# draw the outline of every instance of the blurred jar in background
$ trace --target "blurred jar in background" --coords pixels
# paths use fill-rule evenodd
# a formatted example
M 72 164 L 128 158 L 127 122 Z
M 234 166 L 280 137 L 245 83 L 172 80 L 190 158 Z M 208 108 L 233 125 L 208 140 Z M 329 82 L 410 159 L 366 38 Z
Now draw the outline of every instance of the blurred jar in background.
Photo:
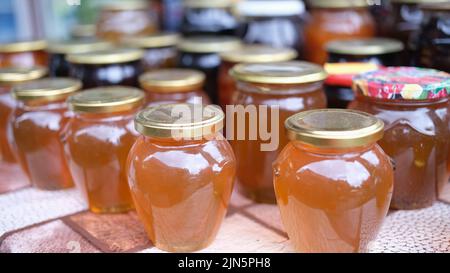
M 49 52 L 49 76 L 54 77 L 65 77 L 69 76 L 70 70 L 70 66 L 66 59 L 66 55 L 71 54 L 75 54 L 101 50 L 112 48 L 112 46 L 109 42 L 96 40 L 70 40 L 72 41 L 67 41 L 51 42 L 48 47 L 47 51 Z
M 87 40 L 96 39 L 96 25 L 92 24 L 79 24 L 74 26 L 71 30 L 70 35 L 72 39 L 77 40 Z
M 372 5 L 370 5 L 370 10 L 373 17 L 376 23 L 377 35 L 378 36 L 383 37 L 387 37 L 390 31 L 389 27 L 392 25 L 392 18 L 393 20 L 392 11 L 392 5 L 390 0 L 372 0 Z
M 154 69 L 163 68 L 171 68 L 176 66 L 177 60 L 177 56 L 178 52 L 176 46 L 179 40 L 179 35 L 175 33 L 160 33 L 147 36 L 132 37 L 128 39 L 125 39 L 124 43 L 128 46 L 139 48 L 145 51 L 145 53 L 142 59 L 142 66 L 144 71 L 149 71 Z
M 404 45 L 399 40 L 380 38 L 371 38 L 369 39 L 361 39 L 339 40 L 331 42 L 326 45 L 328 56 L 328 60 L 325 66 L 328 76 L 325 86 L 327 96 L 328 108 L 346 108 L 349 103 L 354 100 L 354 93 L 352 89 L 352 84 L 353 76 L 362 73 L 376 70 L 383 66 L 398 66 L 401 62 L 401 54 L 404 49 Z
M 32 68 L 0 68 L 0 192 L 4 192 L 22 187 L 28 184 L 28 179 L 23 171 L 20 167 L 17 161 L 17 151 L 15 143 L 12 136 L 12 130 L 10 121 L 11 115 L 17 104 L 16 100 L 12 97 L 11 92 L 12 89 L 15 85 L 42 78 L 47 72 L 46 68 L 42 67 L 36 67 Z
M 420 7 L 425 13 L 424 20 L 416 42 L 416 61 L 418 66 L 432 68 L 448 72 L 450 72 L 450 2 L 445 2 L 447 3 L 427 4 Z
M 218 103 L 218 73 L 221 60 L 219 54 L 223 52 L 239 49 L 242 45 L 239 39 L 233 37 L 223 36 L 197 36 L 195 37 L 191 37 L 181 40 L 178 46 L 179 50 L 178 66 L 184 68 L 190 68 L 199 70 L 205 73 L 206 77 L 204 88 L 213 103 Z
M 146 91 L 147 103 L 148 105 L 181 103 L 200 104 L 206 105 L 210 104 L 210 99 L 203 89 L 205 78 L 205 74 L 200 71 L 189 69 L 172 68 L 174 69 L 164 69 L 156 70 L 143 74 L 139 79 L 141 87 Z
M 148 35 L 157 32 L 159 29 L 159 25 L 157 13 L 153 6 L 152 1 L 136 0 L 125 1 L 111 1 L 103 6 L 102 6 L 97 23 L 97 35 L 100 39 L 104 39 L 113 42 L 120 42 L 123 38 L 132 36 L 143 35 Z
M 184 8 L 182 24 L 181 25 L 181 31 L 185 36 L 206 35 L 235 35 L 237 26 L 237 22 L 231 11 L 233 0 L 184 0 L 183 3 Z
M 113 49 L 77 54 L 69 54 L 66 59 L 70 64 L 70 76 L 82 80 L 84 88 L 91 88 L 112 85 L 119 85 L 137 87 L 138 85 L 138 77 L 142 72 L 142 65 L 141 60 L 144 55 L 144 51 L 138 49 L 116 48 L 118 49 Z
M 127 180 L 125 167 L 128 154 L 138 135 L 133 126 L 134 116 L 144 101 L 144 93 L 138 89 L 127 87 L 114 86 L 116 87 L 103 87 L 87 90 L 71 96 L 68 100 L 69 108 L 75 113 L 69 122 L 64 133 L 64 143 L 65 153 L 72 176 L 76 185 L 83 193 L 89 205 L 91 211 L 97 213 L 119 213 L 127 211 L 134 207 Z
M 71 116 L 67 108 L 66 98 L 81 89 L 82 84 L 79 80 L 67 78 L 49 78 L 29 82 L 17 86 L 13 89 L 13 93 L 18 102 L 11 119 L 13 137 L 18 150 L 19 160 L 22 167 L 26 172 L 34 186 L 40 189 L 49 190 L 58 190 L 74 186 L 73 185 L 72 179 L 64 156 L 63 144 L 61 140 L 61 134 L 65 127 Z
M 259 0 L 253 1 L 241 1 L 236 4 L 236 12 L 241 18 L 238 34 L 242 39 L 244 43 L 253 44 L 264 44 L 272 47 L 283 48 L 295 48 L 301 57 L 303 42 L 302 23 L 300 17 L 304 12 L 305 8 L 303 2 L 298 0 L 265 1 Z
M 46 67 L 48 64 L 48 55 L 45 50 L 47 47 L 47 42 L 43 40 L 34 40 L 30 41 L 20 41 L 8 43 L 0 43 L 0 67 L 16 67 L 29 68 L 37 66 L 42 66 Z
M 293 60 L 297 57 L 297 53 L 294 49 L 288 48 L 277 48 L 261 45 L 247 45 L 237 50 L 225 52 L 220 54 L 222 61 L 220 68 L 218 80 L 219 84 L 219 105 L 225 110 L 226 105 L 231 105 L 232 97 L 236 88 L 234 80 L 229 73 L 233 66 L 239 63 L 261 63 L 280 62 Z
M 327 57 L 326 49 L 325 47 L 328 42 L 340 39 L 363 38 L 370 38 L 374 36 L 376 31 L 375 27 L 375 23 L 369 10 L 369 5 L 367 0 L 312 0 L 308 2 L 311 7 L 309 19 L 305 27 L 305 59 L 318 64 L 325 64 Z

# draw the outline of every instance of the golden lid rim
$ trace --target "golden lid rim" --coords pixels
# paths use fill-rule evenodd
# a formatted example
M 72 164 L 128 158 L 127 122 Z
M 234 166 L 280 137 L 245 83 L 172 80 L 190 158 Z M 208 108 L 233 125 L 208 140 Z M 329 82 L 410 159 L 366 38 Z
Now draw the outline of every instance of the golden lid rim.
M 12 91 L 13 96 L 17 99 L 22 101 L 41 100 L 50 101 L 59 100 L 68 96 L 72 93 L 79 91 L 82 87 L 82 83 L 80 80 L 72 78 L 64 78 L 45 78 L 31 81 L 21 84 L 15 86 Z
M 426 3 L 422 4 L 418 7 L 423 10 L 426 11 L 445 12 L 449 12 L 450 10 L 450 2 L 435 2 L 431 3 Z
M 294 59 L 298 56 L 297 52 L 293 49 L 289 48 L 275 48 L 263 46 L 245 46 L 240 49 L 220 53 L 221 59 L 225 61 L 236 63 L 257 63 L 278 62 L 289 61 Z
M 69 97 L 67 101 L 70 110 L 75 112 L 90 113 L 108 113 L 125 111 L 137 108 L 141 106 L 144 103 L 145 95 L 142 90 L 136 88 L 121 86 L 111 86 L 109 87 L 101 87 L 84 90 L 85 91 L 76 94 Z
M 183 103 L 178 104 L 170 104 L 158 105 L 146 108 L 138 113 L 135 118 L 135 129 L 140 133 L 145 136 L 163 138 L 172 138 L 195 139 L 218 132 L 223 129 L 223 126 L 225 115 L 219 106 L 215 105 L 199 105 Z M 150 121 L 147 116 L 159 111 L 174 109 L 177 107 L 182 112 L 188 108 L 191 113 L 199 109 L 202 111 L 202 120 L 183 123 L 179 122 L 168 123 L 166 122 L 156 120 Z M 210 111 L 210 113 L 214 113 L 214 115 L 208 119 L 203 119 L 204 111 Z
M 180 40 L 178 44 L 178 48 L 180 51 L 194 53 L 218 53 L 238 49 L 243 45 L 239 39 L 229 36 L 220 36 L 215 37 L 209 36 L 197 36 L 195 37 L 185 38 Z
M 317 109 L 298 113 L 288 118 L 285 122 L 285 126 L 288 139 L 295 141 L 299 141 L 314 146 L 324 148 L 348 148 L 364 146 L 375 143 L 383 137 L 384 131 L 384 123 L 379 119 L 367 113 L 355 110 L 337 109 Z M 347 126 L 356 121 L 357 118 L 362 119 L 369 124 L 354 128 L 342 128 L 340 131 L 335 128 L 326 130 L 325 128 L 318 129 L 302 127 L 297 124 L 299 120 L 322 114 L 327 116 L 317 117 L 317 120 L 312 120 L 317 127 L 320 122 L 320 118 L 332 118 L 333 126 L 342 122 Z
M 16 83 L 39 79 L 43 77 L 48 73 L 48 69 L 45 67 L 35 67 L 31 68 L 0 68 L 0 82 L 7 83 Z
M 385 38 L 371 38 L 369 39 L 358 39 L 340 40 L 336 40 L 331 42 L 326 45 L 326 50 L 330 53 L 336 54 L 355 55 L 377 55 L 393 53 L 401 52 L 405 48 L 402 42 L 398 40 Z
M 96 30 L 96 25 L 92 24 L 81 24 L 79 25 L 75 25 L 70 32 L 72 37 L 77 38 L 88 38 L 95 37 L 97 29 Z
M 246 82 L 269 84 L 301 84 L 324 81 L 328 75 L 321 66 L 307 62 L 299 61 L 290 61 L 288 62 L 275 62 L 260 64 L 262 63 L 244 63 L 236 65 L 230 70 L 229 74 L 236 80 Z M 250 71 L 251 66 L 258 66 L 262 69 L 260 72 L 256 71 Z M 264 72 L 264 65 L 266 70 L 269 72 Z M 291 68 L 291 71 L 286 70 Z
M 148 2 L 140 0 L 133 0 L 131 1 L 110 1 L 110 3 L 105 4 L 101 5 L 101 9 L 103 10 L 114 11 L 118 11 L 137 10 L 141 10 L 150 8 L 150 4 Z
M 152 48 L 175 46 L 177 45 L 180 39 L 180 35 L 177 33 L 172 33 L 168 32 L 166 33 L 162 33 L 151 35 L 145 36 L 141 36 L 126 38 L 124 42 L 127 45 L 134 47 L 143 48 L 143 49 Z
M 0 43 L 0 52 L 5 53 L 14 53 L 30 51 L 36 51 L 45 50 L 47 46 L 47 41 L 43 40 L 34 40 L 32 41 L 20 41 L 8 43 Z
M 449 0 L 391 0 L 393 4 L 394 3 L 409 4 L 422 4 L 439 3 L 444 3 L 448 1 Z
M 71 40 L 67 41 L 58 41 L 50 42 L 47 51 L 51 53 L 62 54 L 73 54 L 86 53 L 92 51 L 106 50 L 113 48 L 113 44 L 106 41 L 96 40 Z
M 156 92 L 183 92 L 192 91 L 201 88 L 204 82 L 206 77 L 203 72 L 191 69 L 172 68 L 170 69 L 160 69 L 144 73 L 139 78 L 140 85 L 145 89 L 149 91 Z
M 142 49 L 124 48 L 119 49 L 103 50 L 77 54 L 70 54 L 66 56 L 67 61 L 72 63 L 79 64 L 106 64 L 123 63 L 137 61 L 141 59 L 145 53 Z
M 184 0 L 182 4 L 184 7 L 193 8 L 225 8 L 232 7 L 234 1 L 230 0 Z
M 308 4 L 315 8 L 358 8 L 369 7 L 370 5 L 368 0 L 308 0 Z

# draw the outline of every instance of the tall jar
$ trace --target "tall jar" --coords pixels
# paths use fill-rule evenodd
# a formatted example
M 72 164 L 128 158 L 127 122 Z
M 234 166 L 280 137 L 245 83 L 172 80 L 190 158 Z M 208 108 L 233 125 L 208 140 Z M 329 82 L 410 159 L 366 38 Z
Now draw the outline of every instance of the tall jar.
M 145 51 L 145 53 L 142 59 L 142 66 L 144 71 L 148 71 L 156 69 L 165 68 L 172 68 L 176 66 L 178 52 L 176 46 L 179 40 L 179 35 L 175 33 L 158 33 L 153 35 L 134 37 L 125 40 L 126 44 L 132 47 L 139 48 Z
M 96 26 L 96 34 L 98 38 L 112 42 L 117 43 L 121 42 L 124 38 L 129 37 L 152 34 L 157 32 L 159 28 L 158 15 L 154 8 L 152 1 L 136 0 L 130 0 L 128 1 L 108 1 L 111 2 L 102 6 Z
M 207 35 L 235 35 L 237 25 L 237 21 L 232 12 L 232 8 L 233 0 L 183 0 L 183 18 L 181 24 L 181 31 L 184 36 Z
M 358 75 L 354 80 L 354 90 L 356 94 L 356 100 L 348 107 L 370 113 L 381 119 L 385 122 L 385 135 L 379 142 L 380 146 L 395 161 L 395 185 L 391 207 L 397 209 L 418 209 L 430 206 L 436 201 L 438 194 L 448 182 L 447 167 L 449 143 L 449 110 L 450 74 L 434 70 L 409 67 L 393 67 Z
M 369 5 L 367 0 L 313 0 L 308 2 L 311 6 L 310 17 L 305 26 L 305 60 L 319 64 L 325 64 L 327 56 L 325 45 L 329 42 L 340 39 L 361 38 L 370 38 L 374 36 L 376 31 L 374 21 L 368 8 Z
M 298 0 L 286 0 L 266 1 L 256 0 L 258 1 L 241 1 L 236 4 L 236 11 L 241 19 L 238 34 L 242 39 L 244 43 L 251 44 L 262 44 L 273 47 L 282 48 L 294 48 L 301 57 L 303 49 L 303 40 L 302 21 L 301 17 L 305 10 L 303 2 Z
M 166 251 L 175 252 L 189 252 L 199 250 L 208 246 L 214 239 L 226 213 L 232 191 L 235 175 L 236 164 L 232 149 L 227 141 L 220 132 L 223 126 L 224 113 L 217 106 L 206 106 L 187 104 L 172 104 L 151 107 L 142 111 L 136 116 L 135 123 L 136 129 L 142 134 L 132 148 L 128 157 L 128 180 L 138 215 L 144 226 L 149 238 L 156 247 Z
M 222 61 L 220 66 L 218 80 L 219 87 L 218 91 L 219 103 L 223 110 L 228 105 L 230 105 L 235 88 L 235 84 L 233 79 L 229 73 L 233 66 L 240 63 L 259 63 L 280 62 L 294 60 L 297 56 L 295 49 L 285 48 L 276 48 L 260 45 L 248 45 L 236 50 L 222 53 L 220 56 Z
M 399 40 L 380 38 L 371 38 L 369 39 L 358 39 L 338 40 L 328 43 L 326 47 L 328 58 L 325 69 L 329 75 L 326 81 L 326 91 L 328 104 L 328 108 L 347 108 L 348 104 L 354 100 L 354 94 L 352 88 L 352 80 L 355 75 L 362 73 L 376 70 L 384 66 L 399 66 L 401 61 L 400 56 L 405 46 Z
M 44 67 L 36 67 L 32 68 L 0 68 L 0 193 L 20 188 L 28 185 L 29 181 L 19 164 L 17 160 L 17 152 L 15 144 L 12 137 L 12 128 L 10 122 L 11 115 L 17 104 L 11 94 L 11 90 L 15 85 L 38 79 L 44 77 L 47 71 Z
M 64 41 L 54 42 L 50 43 L 47 50 L 49 53 L 49 76 L 54 77 L 68 77 L 70 73 L 70 65 L 66 58 L 67 54 L 76 54 L 109 49 L 113 46 L 108 42 L 96 40 L 70 40 L 68 41 Z
M 323 84 L 326 74 L 320 66 L 304 62 L 293 61 L 285 62 L 258 64 L 240 64 L 231 69 L 231 74 L 236 81 L 236 90 L 232 100 L 233 112 L 228 111 L 227 130 L 227 139 L 230 140 L 237 159 L 237 174 L 239 189 L 241 193 L 257 202 L 276 203 L 273 187 L 271 167 L 279 153 L 288 142 L 282 123 L 290 116 L 301 111 L 326 107 L 326 98 L 323 88 Z
M 127 156 L 138 135 L 133 126 L 133 120 L 136 113 L 144 102 L 144 93 L 138 89 L 126 87 L 114 86 L 116 87 L 104 87 L 89 89 L 69 97 L 68 101 L 69 109 L 73 111 L 74 115 L 68 123 L 64 135 L 64 147 L 69 169 L 76 185 L 83 193 L 91 211 L 95 213 L 119 213 L 128 211 L 134 207 L 127 180 L 125 167 Z
M 138 86 L 138 78 L 142 71 L 142 64 L 141 60 L 145 54 L 141 49 L 122 48 L 114 48 L 116 49 L 103 50 L 77 54 L 69 54 L 66 59 L 70 64 L 69 69 L 69 76 L 80 79 L 83 83 L 84 88 L 93 88 L 102 86 L 117 85 L 136 87 Z
M 64 155 L 63 144 L 61 140 L 61 135 L 64 128 L 71 116 L 67 108 L 66 100 L 68 96 L 81 89 L 82 84 L 79 80 L 68 78 L 51 78 L 38 80 L 16 86 L 13 90 L 13 94 L 18 101 L 18 104 L 12 114 L 11 122 L 13 137 L 18 150 L 19 161 L 22 167 L 26 172 L 34 187 L 45 190 L 57 190 L 72 187 L 73 183 Z
M 303 112 L 292 116 L 286 120 L 285 125 L 290 142 L 283 150 L 273 165 L 274 186 L 283 224 L 297 252 L 366 252 L 369 244 L 376 236 L 388 211 L 393 189 L 393 168 L 390 159 L 376 142 L 383 136 L 383 121 L 365 113 L 340 109 L 324 109 Z
M 223 52 L 235 50 L 241 48 L 241 43 L 237 38 L 224 36 L 217 37 L 207 36 L 197 36 L 184 39 L 178 44 L 179 50 L 178 67 L 195 69 L 204 72 L 206 76 L 204 88 L 213 103 L 218 103 L 218 75 L 221 62 L 219 54 Z
M 181 103 L 202 104 L 206 105 L 210 104 L 209 97 L 203 89 L 205 78 L 205 74 L 199 71 L 190 69 L 172 68 L 174 69 L 163 69 L 157 70 L 143 74 L 139 77 L 141 88 L 146 91 L 146 101 L 148 105 L 160 104 Z
M 29 41 L 20 41 L 5 43 L 0 43 L 0 67 L 13 67 L 30 68 L 38 66 L 46 67 L 48 64 L 48 55 L 45 51 L 47 46 L 47 42 L 43 40 L 31 40 Z

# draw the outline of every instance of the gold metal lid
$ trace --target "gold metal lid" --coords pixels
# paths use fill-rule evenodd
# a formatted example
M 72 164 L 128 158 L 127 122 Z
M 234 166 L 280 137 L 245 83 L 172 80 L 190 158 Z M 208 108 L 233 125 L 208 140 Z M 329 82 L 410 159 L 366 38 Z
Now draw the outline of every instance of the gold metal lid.
M 248 46 L 245 46 L 240 49 L 221 53 L 220 55 L 222 60 L 235 63 L 256 63 L 279 62 L 292 60 L 297 57 L 297 52 L 290 48 L 275 48 L 266 46 L 256 45 L 252 45 Z
M 239 49 L 242 45 L 240 40 L 236 38 L 232 37 L 222 36 L 197 36 L 183 39 L 179 42 L 178 47 L 181 51 L 187 52 L 200 53 L 217 53 Z
M 287 131 L 287 135 L 290 140 L 296 140 L 314 146 L 324 148 L 347 148 L 364 146 L 369 144 L 374 143 L 382 138 L 384 133 L 384 123 L 379 119 L 369 114 L 359 111 L 340 109 L 321 109 L 301 112 L 290 117 L 285 122 L 285 127 Z
M 125 48 L 115 48 L 117 49 L 112 49 L 97 51 L 93 51 L 84 53 L 76 54 L 71 54 L 67 55 L 66 59 L 72 63 L 87 64 L 109 64 L 129 62 L 136 61 L 140 59 L 144 56 L 144 51 L 139 49 Z
M 310 6 L 318 8 L 343 8 L 362 7 L 368 7 L 370 2 L 371 1 L 365 0 L 309 0 L 308 3 Z
M 61 100 L 73 93 L 80 90 L 82 86 L 81 80 L 70 78 L 44 78 L 17 85 L 13 89 L 13 94 L 16 99 L 24 101 L 38 100 L 49 101 Z
M 438 11 L 443 11 L 447 12 L 450 11 L 450 1 L 448 2 L 440 2 L 434 3 L 436 2 L 431 3 L 427 3 L 420 5 L 420 7 L 422 10 L 429 11 L 435 11 L 440 12 Z
M 48 72 L 47 68 L 43 67 L 21 68 L 17 68 L 12 67 L 8 68 L 0 68 L 0 82 L 5 83 L 15 83 L 27 81 L 34 80 L 44 77 L 47 73 Z
M 273 84 L 299 84 L 323 81 L 327 76 L 326 72 L 321 66 L 307 62 L 297 61 L 291 61 L 289 62 L 278 62 L 259 64 L 252 63 L 246 64 L 239 64 L 233 67 L 230 71 L 230 75 L 237 80 L 247 82 Z
M 100 6 L 102 10 L 115 11 L 137 10 L 141 10 L 148 9 L 150 6 L 148 2 L 149 1 L 141 0 L 129 0 L 125 1 L 121 0 L 112 0 L 114 1 L 109 1 L 105 4 Z
M 161 69 L 148 72 L 140 76 L 139 81 L 141 86 L 145 89 L 154 92 L 186 92 L 194 90 L 198 90 L 202 87 L 205 80 L 205 74 L 200 71 L 189 69 L 172 68 L 174 69 Z
M 359 39 L 339 40 L 333 41 L 327 44 L 326 48 L 329 53 L 341 54 L 352 55 L 373 55 L 386 54 L 400 52 L 405 48 L 402 42 L 397 40 L 384 38 L 371 38 L 369 39 Z
M 97 40 L 70 40 L 68 41 L 57 41 L 49 43 L 47 51 L 51 53 L 64 54 L 73 54 L 84 53 L 94 51 L 105 50 L 110 49 L 114 46 L 110 43 L 105 41 Z
M 71 32 L 71 36 L 75 38 L 92 38 L 96 36 L 96 30 L 97 32 L 96 25 L 94 24 L 79 24 L 81 25 L 76 25 L 72 28 Z
M 183 6 L 191 8 L 224 8 L 231 7 L 234 1 L 230 0 L 183 0 Z
M 103 87 L 88 89 L 83 92 L 81 92 L 69 97 L 67 101 L 69 105 L 69 109 L 76 112 L 99 113 L 106 113 L 126 111 L 136 108 L 142 105 L 144 101 L 145 95 L 140 89 L 121 86 L 111 86 L 109 87 Z
M 42 50 L 46 49 L 48 43 L 44 40 L 34 40 L 32 41 L 20 41 L 8 43 L 0 43 L 0 52 L 5 53 L 15 53 L 19 52 L 36 51 Z
M 196 139 L 213 134 L 220 131 L 223 127 L 224 115 L 223 111 L 217 105 L 207 105 L 209 106 L 190 104 L 167 104 L 163 105 L 159 105 L 147 108 L 138 113 L 135 119 L 135 127 L 137 131 L 146 136 L 163 138 L 188 139 Z
M 164 32 L 160 33 L 146 36 L 139 36 L 135 37 L 125 38 L 124 43 L 128 45 L 133 47 L 144 48 L 155 48 L 159 47 L 176 46 L 181 36 L 177 33 Z
M 391 0 L 391 2 L 396 3 L 414 4 L 434 3 L 444 3 L 448 1 L 449 0 Z

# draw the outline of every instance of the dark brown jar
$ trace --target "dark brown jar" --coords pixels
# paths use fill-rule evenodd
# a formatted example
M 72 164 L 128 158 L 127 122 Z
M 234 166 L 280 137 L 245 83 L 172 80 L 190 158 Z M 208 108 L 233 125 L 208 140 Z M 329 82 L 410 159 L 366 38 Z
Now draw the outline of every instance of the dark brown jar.
M 146 52 L 142 60 L 143 71 L 148 71 L 161 68 L 171 68 L 176 66 L 177 54 L 177 48 L 176 46 L 179 40 L 179 35 L 175 33 L 159 33 L 154 35 L 134 37 L 125 40 L 126 44 L 132 47 L 140 48 Z
M 164 69 L 156 70 L 143 74 L 139 79 L 141 87 L 146 91 L 146 100 L 148 105 L 163 104 L 184 103 L 209 105 L 210 101 L 208 96 L 203 89 L 205 78 L 205 74 L 200 71 L 189 69 L 172 68 L 174 69 Z
M 181 31 L 185 36 L 206 35 L 235 35 L 237 25 L 237 21 L 232 12 L 232 8 L 233 0 L 183 0 L 183 17 L 181 27 Z
M 354 94 L 352 88 L 352 79 L 354 75 L 361 73 L 372 71 L 384 66 L 399 66 L 401 61 L 401 56 L 404 46 L 400 41 L 391 39 L 379 38 L 371 38 L 369 39 L 360 39 L 338 40 L 328 43 L 326 47 L 328 55 L 328 60 L 325 65 L 325 69 L 329 75 L 326 81 L 325 87 L 327 98 L 329 108 L 347 108 L 347 106 L 354 98 Z
M 198 36 L 196 37 L 192 37 L 181 40 L 178 46 L 179 50 L 178 66 L 184 68 L 190 68 L 199 70 L 205 73 L 206 77 L 204 88 L 213 103 L 218 103 L 218 80 L 217 80 L 219 68 L 221 61 L 219 54 L 223 52 L 235 50 L 241 48 L 241 43 L 239 39 L 233 37 L 221 36 L 214 37 L 210 36 Z
M 34 40 L 30 41 L 19 41 L 7 43 L 0 43 L 0 67 L 18 67 L 29 68 L 37 66 L 42 66 L 46 67 L 48 64 L 48 55 L 45 50 L 47 46 L 47 42 L 43 40 Z
M 416 61 L 418 66 L 432 68 L 448 72 L 450 72 L 450 2 L 445 2 L 447 3 L 428 4 L 421 6 L 421 8 L 425 14 L 421 29 L 418 36 L 416 48 Z
M 70 64 L 70 76 L 82 80 L 84 88 L 91 88 L 112 85 L 118 85 L 136 87 L 138 86 L 138 77 L 142 71 L 142 65 L 141 60 L 144 55 L 144 51 L 137 49 L 130 49 L 122 48 L 120 49 L 114 49 L 90 52 L 86 53 L 68 55 L 66 59 Z
M 50 43 L 47 50 L 50 54 L 49 59 L 49 76 L 54 77 L 65 77 L 69 76 L 70 66 L 65 57 L 69 54 L 76 54 L 108 49 L 113 46 L 108 42 L 96 40 L 71 40 L 69 41 L 64 41 L 54 42 Z

